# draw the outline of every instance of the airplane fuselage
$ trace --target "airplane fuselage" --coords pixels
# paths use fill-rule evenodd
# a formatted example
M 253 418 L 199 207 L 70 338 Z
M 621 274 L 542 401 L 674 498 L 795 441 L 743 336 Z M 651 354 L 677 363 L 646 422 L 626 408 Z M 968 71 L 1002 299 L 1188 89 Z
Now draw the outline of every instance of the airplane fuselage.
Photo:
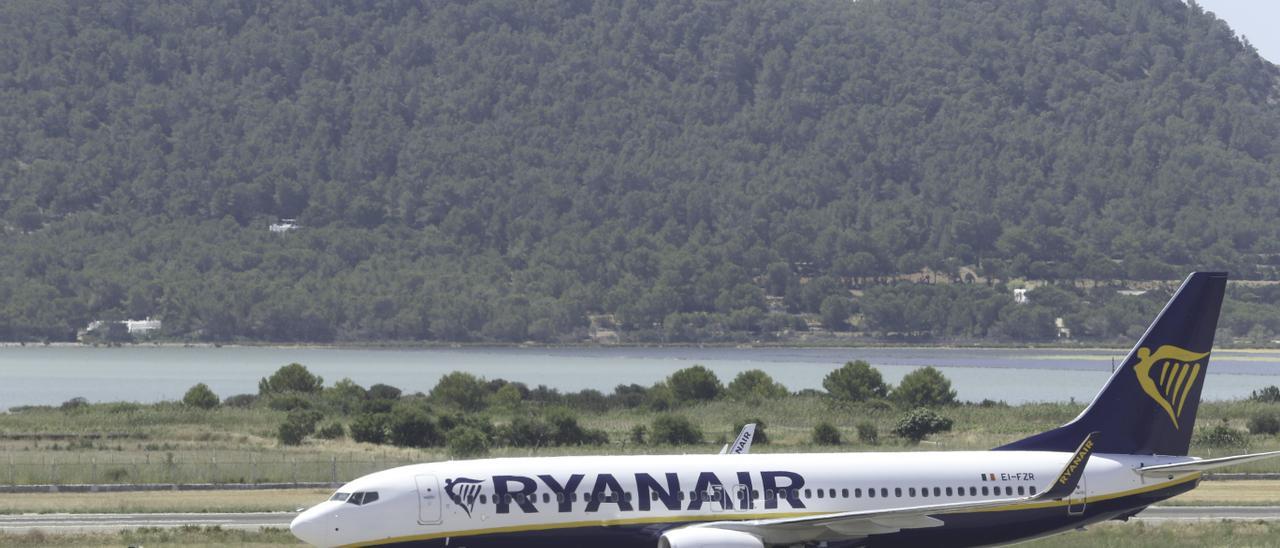
M 339 493 L 378 492 L 378 500 L 362 505 L 331 499 L 308 511 L 328 544 L 403 544 L 473 548 L 517 546 L 592 546 L 652 548 L 663 531 L 702 522 L 752 520 L 1003 499 L 1034 495 L 1060 471 L 1069 453 L 1000 451 L 996 452 L 941 452 L 575 457 L 457 461 L 400 467 L 361 478 L 345 486 Z M 943 516 L 938 527 L 897 531 L 890 524 L 854 545 L 872 546 L 934 541 L 951 546 L 988 545 L 1046 534 L 1132 514 L 1150 504 L 1195 487 L 1199 474 L 1178 474 L 1156 481 L 1135 472 L 1140 466 L 1187 461 L 1186 457 L 1161 458 L 1098 454 L 1090 461 L 1075 494 L 1065 500 L 1013 505 Z

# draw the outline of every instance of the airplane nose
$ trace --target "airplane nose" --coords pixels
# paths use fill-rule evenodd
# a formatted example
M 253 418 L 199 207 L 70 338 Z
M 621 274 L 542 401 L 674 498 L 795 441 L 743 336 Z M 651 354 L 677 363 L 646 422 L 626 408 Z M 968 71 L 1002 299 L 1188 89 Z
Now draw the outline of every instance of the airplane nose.
M 290 525 L 290 531 L 296 537 L 306 543 L 315 546 L 324 546 L 321 526 L 317 521 L 320 516 L 312 509 L 302 513 L 293 519 Z

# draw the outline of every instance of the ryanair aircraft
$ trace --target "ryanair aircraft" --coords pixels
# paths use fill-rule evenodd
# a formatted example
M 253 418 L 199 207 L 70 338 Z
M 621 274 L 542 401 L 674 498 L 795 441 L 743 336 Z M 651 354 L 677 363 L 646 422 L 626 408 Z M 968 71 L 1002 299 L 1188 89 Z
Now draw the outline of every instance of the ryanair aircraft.
M 672 548 L 750 548 L 808 546 L 979 546 L 1009 543 L 1066 531 L 1106 520 L 1126 520 L 1152 504 L 1196 488 L 1205 470 L 1276 456 L 1278 452 L 1203 460 L 1187 456 L 1226 283 L 1225 273 L 1194 273 L 1188 278 L 1090 406 L 1069 424 L 988 451 L 806 454 L 749 454 L 491 459 L 413 465 L 371 474 L 346 484 L 328 500 L 300 514 L 290 526 L 296 537 L 319 546 L 545 547 Z

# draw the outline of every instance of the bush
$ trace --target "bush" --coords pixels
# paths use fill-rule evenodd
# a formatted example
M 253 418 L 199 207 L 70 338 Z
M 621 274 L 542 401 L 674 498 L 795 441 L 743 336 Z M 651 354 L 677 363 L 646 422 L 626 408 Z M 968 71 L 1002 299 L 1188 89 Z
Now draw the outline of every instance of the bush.
M 189 407 L 208 410 L 217 407 L 220 401 L 217 395 L 204 383 L 198 383 L 189 389 L 185 394 L 183 398 L 183 404 Z
M 872 423 L 864 421 L 858 423 L 855 428 L 856 428 L 857 436 L 859 441 L 865 444 L 874 445 L 878 444 L 878 428 Z
M 304 365 L 292 363 L 279 369 L 269 377 L 261 379 L 259 385 L 259 391 L 260 395 L 278 394 L 291 392 L 304 393 L 319 393 L 323 386 L 323 378 L 311 374 Z
M 752 418 L 735 424 L 732 435 L 736 438 L 746 424 L 756 423 L 755 434 L 751 443 L 763 445 L 770 443 L 766 430 L 766 424 L 762 419 L 756 418 Z
M 1259 390 L 1252 391 L 1249 400 L 1264 403 L 1280 403 L 1280 387 L 1272 385 Z
M 912 442 L 918 442 L 930 434 L 941 432 L 950 431 L 953 425 L 953 421 L 927 408 L 915 408 L 899 420 L 893 431 L 895 435 Z
M 89 406 L 87 399 L 83 397 L 75 397 L 66 401 L 65 401 L 60 405 L 60 409 L 64 411 L 70 411 L 85 408 Z
M 402 405 L 395 408 L 390 415 L 387 425 L 387 439 L 391 444 L 401 447 L 415 447 L 420 448 L 438 446 L 442 443 L 442 437 L 436 424 L 425 410 L 409 405 Z
M 379 383 L 369 387 L 366 397 L 370 400 L 398 400 L 403 392 L 400 389 L 393 386 Z
M 851 362 L 847 362 L 844 366 L 829 373 L 823 380 L 823 386 L 831 396 L 842 400 L 853 401 L 863 401 L 874 398 L 884 398 L 889 391 L 879 371 L 874 368 L 866 361 L 858 360 Z
M 609 400 L 604 394 L 597 390 L 591 389 L 585 389 L 579 392 L 566 394 L 563 399 L 564 405 L 578 410 L 600 412 L 607 411 L 609 407 Z
M 344 378 L 336 383 L 331 388 L 324 390 L 323 396 L 332 408 L 344 414 L 349 414 L 359 410 L 367 397 L 367 390 L 348 378 Z
M 455 458 L 473 458 L 488 455 L 490 439 L 488 435 L 477 429 L 463 426 L 449 431 L 447 435 L 447 448 L 450 455 Z
M 738 401 L 758 401 L 775 400 L 787 397 L 789 393 L 786 387 L 776 382 L 764 371 L 757 369 L 740 372 L 731 383 L 725 388 L 725 394 L 728 398 Z
M 320 427 L 316 432 L 316 437 L 329 440 L 339 439 L 345 436 L 345 428 L 340 422 L 333 422 Z
M 492 406 L 498 409 L 510 412 L 518 410 L 523 402 L 523 394 L 515 384 L 506 384 L 497 390 L 491 398 Z
M 1248 440 L 1244 432 L 1230 427 L 1224 419 L 1222 422 L 1214 426 L 1198 430 L 1195 435 L 1194 440 L 1196 444 L 1208 447 L 1221 448 L 1227 448 L 1244 447 L 1248 445 Z
M 644 425 L 635 425 L 629 433 L 629 439 L 631 443 L 638 445 L 642 445 L 646 443 L 648 434 L 648 428 Z
M 663 415 L 654 420 L 651 430 L 650 442 L 655 444 L 678 445 L 702 444 L 703 436 L 701 430 L 686 417 L 675 415 Z
M 892 397 L 907 408 L 922 407 L 935 407 L 955 404 L 956 391 L 951 389 L 951 383 L 941 372 L 932 366 L 917 369 L 906 375 L 901 382 L 892 392 Z
M 455 371 L 443 376 L 432 390 L 429 396 L 438 401 L 455 406 L 465 411 L 478 411 L 484 409 L 489 393 L 484 382 L 480 379 L 468 373 Z
M 547 423 L 532 417 L 522 416 L 517 418 L 500 430 L 500 435 L 506 445 L 513 447 L 543 447 L 552 445 L 552 429 Z
M 814 427 L 812 435 L 812 440 L 815 445 L 840 445 L 842 442 L 839 430 L 833 425 L 827 422 L 821 422 Z
M 666 384 L 670 389 L 674 400 L 678 403 L 693 403 L 709 401 L 718 398 L 723 390 L 723 386 L 715 374 L 704 366 L 697 365 L 677 371 L 667 378 Z
M 350 426 L 351 438 L 357 442 L 380 444 L 385 443 L 387 438 L 387 429 L 389 421 L 389 415 L 385 413 L 365 413 L 355 417 Z
M 290 411 L 304 409 L 310 409 L 313 405 L 307 398 L 295 393 L 281 394 L 273 396 L 269 399 L 268 404 L 269 408 L 279 411 Z
M 1275 413 L 1259 413 L 1249 418 L 1247 422 L 1247 428 L 1251 434 L 1270 435 L 1274 435 L 1280 432 L 1280 416 Z
M 277 434 L 278 441 L 284 445 L 300 445 L 305 437 L 315 432 L 316 424 L 323 418 L 319 412 L 311 410 L 297 410 L 289 413 L 279 428 Z
M 615 389 L 611 397 L 613 404 L 619 407 L 631 409 L 643 406 L 648 399 L 648 389 L 641 385 L 635 383 L 627 385 L 618 385 Z
M 258 400 L 258 396 L 253 394 L 239 394 L 237 395 L 229 396 L 223 401 L 223 405 L 227 407 L 240 408 L 247 408 L 253 406 Z

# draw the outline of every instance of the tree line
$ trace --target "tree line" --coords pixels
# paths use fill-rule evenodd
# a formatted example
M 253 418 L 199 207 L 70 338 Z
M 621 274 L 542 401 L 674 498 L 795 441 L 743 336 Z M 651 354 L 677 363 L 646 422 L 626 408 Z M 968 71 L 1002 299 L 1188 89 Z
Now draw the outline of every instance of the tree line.
M 575 341 L 585 337 L 592 317 L 606 316 L 634 340 L 740 340 L 803 330 L 808 319 L 844 330 L 849 316 L 918 294 L 890 287 L 866 304 L 851 300 L 849 290 L 880 286 L 926 268 L 944 278 L 1032 279 L 1056 282 L 1177 279 L 1190 269 L 1229 269 L 1242 278 L 1276 279 L 1280 254 L 1280 121 L 1276 69 L 1198 5 L 1177 0 L 981 2 L 796 0 L 608 2 L 413 1 L 336 6 L 303 1 L 223 0 L 202 4 L 14 0 L 0 5 L 0 271 L 0 340 L 71 340 L 89 321 L 158 317 L 168 339 L 210 341 Z M 1043 337 L 1045 313 L 1010 308 L 973 288 L 948 318 L 869 318 L 885 331 L 1021 339 Z M 270 234 L 268 224 L 297 218 L 295 231 Z M 1246 315 L 1263 315 L 1271 300 L 1236 307 Z M 1274 319 L 1260 318 L 1243 330 L 1274 330 Z

